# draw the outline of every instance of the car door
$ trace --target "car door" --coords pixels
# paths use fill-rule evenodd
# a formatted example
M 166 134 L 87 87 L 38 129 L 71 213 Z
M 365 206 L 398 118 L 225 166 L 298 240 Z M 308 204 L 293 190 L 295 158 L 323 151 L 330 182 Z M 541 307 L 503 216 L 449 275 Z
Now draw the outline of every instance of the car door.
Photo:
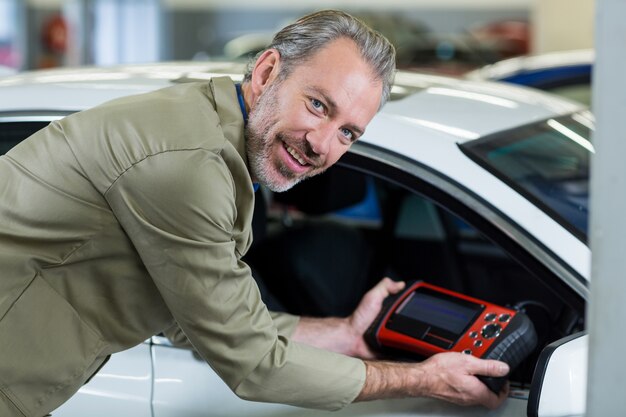
M 55 417 L 82 417 L 86 416 L 95 417 L 127 416 L 140 417 L 152 417 L 151 401 L 153 378 L 152 372 L 151 347 L 147 342 L 113 355 L 101 370 L 69 400 L 51 414 Z
M 232 417 L 250 416 L 295 417 L 333 416 L 346 417 L 366 416 L 371 417 L 412 417 L 423 416 L 436 417 L 453 416 L 474 417 L 485 416 L 486 409 L 479 407 L 462 407 L 436 400 L 425 398 L 372 401 L 352 404 L 339 411 L 334 412 L 304 409 L 286 405 L 261 403 L 242 400 L 235 396 L 214 371 L 191 350 L 172 347 L 167 340 L 161 337 L 154 337 L 154 344 L 154 417 L 205 417 L 209 416 Z M 526 412 L 526 400 L 512 397 L 498 410 L 489 415 L 504 416 L 524 416 Z

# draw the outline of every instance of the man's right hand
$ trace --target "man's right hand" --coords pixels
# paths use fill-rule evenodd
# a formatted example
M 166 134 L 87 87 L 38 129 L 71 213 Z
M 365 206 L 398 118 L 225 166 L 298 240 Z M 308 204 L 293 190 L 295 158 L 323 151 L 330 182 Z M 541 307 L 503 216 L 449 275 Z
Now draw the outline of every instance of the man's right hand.
M 421 363 L 428 382 L 424 387 L 426 391 L 425 395 L 446 400 L 460 405 L 482 405 L 490 409 L 497 408 L 508 395 L 508 383 L 497 396 L 491 390 L 476 377 L 477 375 L 497 377 L 502 377 L 507 375 L 509 371 L 508 365 L 499 361 L 479 359 L 469 355 L 449 352 L 436 355 Z
M 385 398 L 420 397 L 429 397 L 442 399 L 459 405 L 480 405 L 493 409 L 501 405 L 508 395 L 508 384 L 497 396 L 478 379 L 477 375 L 497 377 L 507 376 L 509 369 L 508 365 L 500 361 L 478 359 L 469 355 L 449 352 L 435 355 L 420 363 L 406 363 L 366 361 L 367 375 L 364 387 L 356 401 Z

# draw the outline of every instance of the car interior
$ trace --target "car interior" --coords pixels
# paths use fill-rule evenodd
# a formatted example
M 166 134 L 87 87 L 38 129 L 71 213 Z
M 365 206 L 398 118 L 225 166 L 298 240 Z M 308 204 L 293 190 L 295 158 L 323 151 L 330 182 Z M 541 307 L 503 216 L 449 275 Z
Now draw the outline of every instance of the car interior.
M 37 122 L 39 121 L 27 122 L 16 121 L 12 122 L 6 122 L 2 123 L 2 127 L 0 130 L 0 155 L 2 155 L 9 151 L 10 149 L 26 138 L 37 131 L 48 125 L 48 122 Z

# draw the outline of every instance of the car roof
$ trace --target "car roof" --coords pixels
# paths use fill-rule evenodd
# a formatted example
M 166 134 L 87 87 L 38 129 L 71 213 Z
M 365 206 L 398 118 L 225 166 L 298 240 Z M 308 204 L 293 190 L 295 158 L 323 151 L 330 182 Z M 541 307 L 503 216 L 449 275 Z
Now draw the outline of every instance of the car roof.
M 382 112 L 385 117 L 396 119 L 396 124 L 401 123 L 411 124 L 416 129 L 436 131 L 442 139 L 460 143 L 548 118 L 570 113 L 582 108 L 581 105 L 525 88 L 503 83 L 470 81 L 458 78 L 436 76 L 407 72 L 398 72 L 395 87 L 411 85 L 423 87 L 401 99 L 393 100 L 384 107 Z
M 0 103 L 0 112 L 49 111 L 60 111 L 73 112 L 83 110 L 113 99 L 133 94 L 138 94 L 169 86 L 178 82 L 208 79 L 215 76 L 229 76 L 236 80 L 240 80 L 244 71 L 244 64 L 229 62 L 201 62 L 175 62 L 142 64 L 101 67 L 83 67 L 28 71 L 0 79 L 0 93 L 4 98 Z
M 453 129 L 446 129 L 450 140 L 459 141 L 467 140 L 497 131 L 510 128 L 556 114 L 573 111 L 575 107 L 561 100 L 553 99 L 541 94 L 502 84 L 470 81 L 455 78 L 399 71 L 392 89 L 392 101 L 384 108 L 383 113 L 424 128 L 437 130 L 439 126 L 450 125 Z M 200 61 L 141 64 L 106 67 L 68 68 L 25 72 L 0 79 L 0 93 L 4 99 L 0 103 L 0 113 L 44 111 L 71 112 L 83 110 L 118 97 L 147 92 L 181 82 L 207 80 L 215 76 L 228 76 L 240 82 L 246 65 L 234 62 L 204 62 Z

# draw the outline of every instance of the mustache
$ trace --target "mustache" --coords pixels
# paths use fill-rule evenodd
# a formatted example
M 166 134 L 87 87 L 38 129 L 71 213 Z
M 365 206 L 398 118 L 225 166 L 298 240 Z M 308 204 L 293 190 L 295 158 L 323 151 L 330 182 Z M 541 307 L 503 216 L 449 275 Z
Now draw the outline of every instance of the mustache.
M 314 167 L 319 167 L 323 166 L 324 162 L 321 156 L 315 152 L 312 148 L 310 144 L 307 140 L 303 138 L 301 139 L 286 135 L 283 133 L 278 133 L 276 136 L 277 139 L 287 144 L 291 147 L 295 149 L 305 156 Z

